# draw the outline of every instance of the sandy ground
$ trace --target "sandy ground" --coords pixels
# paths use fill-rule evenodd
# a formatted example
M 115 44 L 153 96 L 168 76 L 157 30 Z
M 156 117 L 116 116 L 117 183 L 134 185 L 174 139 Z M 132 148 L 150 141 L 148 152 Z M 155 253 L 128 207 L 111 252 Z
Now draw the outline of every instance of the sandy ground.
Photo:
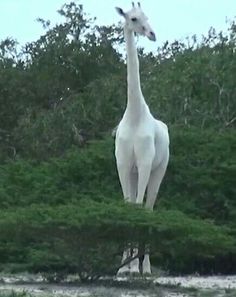
M 0 285 L 0 292 L 8 292 L 13 290 L 16 292 L 26 292 L 36 297 L 52 296 L 55 297 L 91 297 L 89 296 L 96 297 L 156 297 L 158 293 L 150 293 L 147 289 L 146 292 L 143 290 L 135 290 L 101 286 L 97 287 L 86 287 L 72 286 L 52 285 L 48 284 L 43 286 L 44 285 L 18 285 L 8 284 L 6 285 Z M 165 297 L 182 297 L 182 295 L 177 294 L 173 295 L 166 292 Z
M 50 296 L 57 297 L 91 297 L 89 296 L 98 297 L 156 297 L 159 291 L 161 297 L 192 297 L 191 293 L 179 293 L 174 290 L 166 288 L 160 289 L 158 286 L 154 286 L 156 291 L 145 289 L 130 289 L 122 287 L 122 281 L 125 282 L 128 278 L 119 278 L 115 280 L 121 283 L 121 287 L 90 286 L 73 285 L 65 284 L 52 284 L 46 283 L 41 275 L 34 275 L 22 274 L 24 275 L 12 276 L 0 276 L 0 292 L 8 292 L 13 290 L 17 292 L 27 292 L 36 297 Z M 162 277 L 150 279 L 155 285 L 159 284 L 162 285 L 172 286 L 180 288 L 192 288 L 203 289 L 218 291 L 215 296 L 222 296 L 222 290 L 236 289 L 236 276 L 216 276 L 204 277 L 189 276 L 185 277 Z
M 236 289 L 236 275 L 232 276 L 220 276 L 198 277 L 191 276 L 183 277 L 160 277 L 154 280 L 154 283 L 162 284 L 167 285 L 177 285 L 181 287 L 187 288 L 194 287 L 192 288 L 213 289 Z

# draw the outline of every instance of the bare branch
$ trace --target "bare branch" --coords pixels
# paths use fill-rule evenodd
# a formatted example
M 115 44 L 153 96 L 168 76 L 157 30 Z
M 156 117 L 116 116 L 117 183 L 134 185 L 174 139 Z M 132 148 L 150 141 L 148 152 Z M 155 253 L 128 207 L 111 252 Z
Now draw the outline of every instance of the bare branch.
M 235 117 L 228 122 L 226 122 L 225 126 L 227 127 L 234 123 L 236 121 L 236 117 Z

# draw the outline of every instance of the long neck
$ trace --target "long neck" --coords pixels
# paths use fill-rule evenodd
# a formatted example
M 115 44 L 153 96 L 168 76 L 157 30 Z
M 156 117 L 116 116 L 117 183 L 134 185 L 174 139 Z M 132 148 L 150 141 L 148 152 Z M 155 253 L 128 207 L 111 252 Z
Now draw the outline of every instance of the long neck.
M 127 72 L 128 94 L 128 99 L 127 108 L 131 108 L 132 110 L 137 109 L 143 104 L 141 104 L 144 100 L 142 94 L 140 83 L 139 64 L 137 49 L 135 44 L 134 33 L 125 26 L 124 29 L 124 34 L 126 43 L 127 57 Z

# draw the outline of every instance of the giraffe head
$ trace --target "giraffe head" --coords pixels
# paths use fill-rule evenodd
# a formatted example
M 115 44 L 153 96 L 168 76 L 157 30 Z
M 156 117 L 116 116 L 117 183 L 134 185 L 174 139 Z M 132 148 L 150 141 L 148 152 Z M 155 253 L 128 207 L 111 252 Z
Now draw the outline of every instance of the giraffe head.
M 142 10 L 139 2 L 138 1 L 138 6 L 135 6 L 134 2 L 132 2 L 132 8 L 128 12 L 124 12 L 122 8 L 116 7 L 117 12 L 122 16 L 123 16 L 125 20 L 125 24 L 129 30 L 130 30 L 140 35 L 145 36 L 152 41 L 156 41 L 156 37 L 154 32 L 150 26 L 148 22 L 148 18 L 147 17 Z

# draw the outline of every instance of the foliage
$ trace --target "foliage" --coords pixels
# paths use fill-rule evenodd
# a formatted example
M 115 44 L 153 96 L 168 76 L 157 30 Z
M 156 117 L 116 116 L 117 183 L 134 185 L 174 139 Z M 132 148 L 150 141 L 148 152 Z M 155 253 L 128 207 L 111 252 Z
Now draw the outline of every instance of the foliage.
M 213 219 L 219 223 L 228 221 L 236 223 L 236 219 L 234 210 L 236 206 L 234 198 L 236 194 L 235 189 L 233 185 L 236 172 L 236 160 L 234 156 L 234 152 L 236 148 L 236 135 L 234 131 L 227 130 L 223 132 L 219 132 L 209 129 L 205 131 L 196 129 L 181 129 L 181 131 L 177 131 L 178 127 L 170 130 L 171 138 L 171 156 L 169 166 L 164 185 L 163 194 L 167 199 L 160 201 L 167 207 L 173 208 L 180 207 L 187 213 L 191 213 L 199 215 L 204 218 L 209 218 Z M 171 188 L 167 186 L 171 184 Z
M 143 244 L 147 242 L 151 245 L 152 253 L 157 263 L 167 270 L 189 272 L 196 270 L 200 262 L 202 272 L 216 269 L 219 259 L 231 257 L 231 263 L 228 267 L 229 272 L 235 260 L 234 238 L 235 222 L 234 211 L 235 207 L 234 192 L 230 185 L 232 176 L 225 173 L 231 166 L 231 151 L 235 140 L 230 133 L 223 136 L 219 134 L 220 140 L 209 132 L 187 130 L 178 134 L 172 133 L 173 147 L 188 138 L 189 147 L 184 154 L 182 149 L 175 149 L 164 184 L 160 192 L 160 199 L 157 212 L 150 213 L 133 206 L 123 205 L 113 155 L 114 146 L 111 138 L 93 142 L 84 148 L 70 150 L 63 158 L 38 163 L 19 160 L 0 166 L 0 177 L 1 209 L 5 209 L 0 215 L 0 230 L 2 246 L 1 254 L 4 255 L 0 262 L 19 263 L 28 270 L 49 272 L 58 271 L 80 273 L 82 278 L 99 276 L 103 273 L 112 274 L 119 265 L 121 252 L 125 244 L 130 242 Z M 216 148 L 216 153 L 203 161 L 201 155 L 206 156 L 211 148 Z M 226 169 L 216 176 L 212 175 L 214 167 Z M 229 151 L 227 159 L 218 152 L 224 152 L 225 142 Z M 217 226 L 205 219 L 211 219 L 229 226 Z M 219 206 L 212 199 L 212 193 L 217 193 Z M 189 181 L 198 181 L 194 192 L 194 184 L 188 185 Z M 226 200 L 229 207 L 220 207 Z M 200 172 L 205 172 L 201 180 L 199 176 Z M 102 261 L 105 253 L 108 261 Z M 200 183 L 201 192 L 197 191 Z M 204 197 L 200 196 L 203 191 Z
M 44 205 L 34 205 L 30 207 L 16 208 L 1 212 L 0 227 L 1 246 L 2 264 L 20 262 L 33 272 L 42 271 L 60 271 L 66 273 L 79 273 L 82 278 L 99 276 L 105 274 L 114 274 L 119 266 L 121 252 L 123 247 L 122 243 L 149 243 L 157 257 L 163 265 L 169 266 L 167 260 L 178 258 L 184 256 L 190 259 L 194 257 L 204 259 L 235 252 L 235 238 L 231 237 L 229 228 L 215 226 L 210 222 L 189 218 L 181 212 L 164 210 L 154 213 L 119 202 L 100 202 L 84 199 L 76 203 L 53 207 Z M 106 254 L 106 261 L 102 260 Z M 13 248 L 17 245 L 17 251 Z M 173 242 L 176 243 L 173 249 Z
M 186 44 L 176 41 L 170 45 L 167 41 L 163 47 L 159 49 L 157 56 L 148 55 L 143 57 L 144 63 L 144 75 L 146 74 L 144 86 L 145 93 L 148 95 L 153 111 L 165 118 L 170 123 L 197 127 L 202 129 L 212 127 L 223 129 L 235 125 L 235 103 L 236 91 L 234 79 L 232 74 L 235 73 L 236 66 L 235 61 L 235 50 L 236 30 L 235 21 L 229 24 L 228 34 L 218 33 L 212 28 L 209 30 L 208 35 L 199 41 L 195 36 L 186 39 Z

